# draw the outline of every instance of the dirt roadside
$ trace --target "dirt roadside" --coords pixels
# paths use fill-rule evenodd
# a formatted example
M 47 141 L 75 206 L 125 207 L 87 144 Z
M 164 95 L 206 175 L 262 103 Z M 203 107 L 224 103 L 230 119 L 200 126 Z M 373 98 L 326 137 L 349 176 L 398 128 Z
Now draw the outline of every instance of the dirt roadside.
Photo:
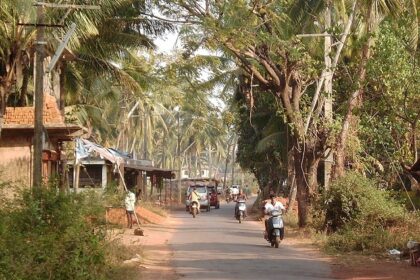
M 324 253 L 315 245 L 312 240 L 296 229 L 291 229 L 288 234 L 287 239 L 287 244 L 294 244 L 307 247 L 317 251 L 331 263 L 332 276 L 334 279 L 353 280 L 372 280 L 376 279 L 399 280 L 420 280 L 420 267 L 411 266 L 409 260 L 394 260 L 383 257 L 368 256 L 357 254 L 346 254 L 332 255 Z
M 144 236 L 138 236 L 134 234 L 134 228 L 138 226 L 134 224 L 133 229 L 125 228 L 119 231 L 116 237 L 119 241 L 131 254 L 123 263 L 124 270 L 128 270 L 131 272 L 124 274 L 129 279 L 136 279 L 140 280 L 153 279 L 163 279 L 174 280 L 178 278 L 173 268 L 169 264 L 172 254 L 167 241 L 173 236 L 173 231 L 174 222 L 170 219 L 170 215 L 163 217 L 146 209 L 142 208 L 136 211 L 142 224 L 140 228 L 144 231 Z M 120 212 L 110 214 L 114 215 L 113 219 L 118 219 L 120 216 Z M 125 224 L 125 216 L 121 215 L 121 219 L 121 224 Z
M 379 259 L 371 256 L 351 255 L 342 255 L 333 257 L 332 267 L 333 275 L 336 279 L 355 280 L 377 279 L 400 280 L 416 280 L 420 279 L 420 267 L 415 267 L 410 265 L 409 261 L 404 260 L 400 261 L 383 259 Z

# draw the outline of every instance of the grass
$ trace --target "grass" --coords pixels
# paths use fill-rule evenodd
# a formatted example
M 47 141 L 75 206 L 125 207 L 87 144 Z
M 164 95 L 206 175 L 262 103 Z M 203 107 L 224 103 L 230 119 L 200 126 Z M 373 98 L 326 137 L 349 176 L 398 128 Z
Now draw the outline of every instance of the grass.
M 116 239 L 109 244 L 108 251 L 110 262 L 110 268 L 107 274 L 107 279 L 112 280 L 124 280 L 139 279 L 139 275 L 141 272 L 141 268 L 138 262 L 135 262 L 126 264 L 122 263 L 126 260 L 129 260 L 133 258 L 137 255 L 140 255 L 141 259 L 143 259 L 143 251 L 142 246 L 138 245 L 130 246 L 125 246 L 120 244 Z

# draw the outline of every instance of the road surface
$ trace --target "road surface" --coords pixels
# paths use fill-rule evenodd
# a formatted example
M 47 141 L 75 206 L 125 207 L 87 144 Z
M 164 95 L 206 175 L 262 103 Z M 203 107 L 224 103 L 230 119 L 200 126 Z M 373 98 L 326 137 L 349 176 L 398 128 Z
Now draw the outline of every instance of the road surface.
M 171 214 L 173 234 L 168 243 L 173 252 L 173 256 L 170 264 L 175 270 L 181 279 L 236 279 L 240 280 L 251 279 L 272 279 L 293 280 L 330 279 L 331 271 L 327 260 L 321 258 L 314 250 L 291 244 L 287 239 L 287 228 L 285 239 L 278 249 L 270 247 L 269 243 L 263 239 L 263 223 L 245 220 L 241 225 L 233 218 L 234 208 L 234 202 L 229 204 L 222 204 L 220 209 L 212 209 L 208 213 L 204 211 L 194 219 L 185 211 L 175 211 Z

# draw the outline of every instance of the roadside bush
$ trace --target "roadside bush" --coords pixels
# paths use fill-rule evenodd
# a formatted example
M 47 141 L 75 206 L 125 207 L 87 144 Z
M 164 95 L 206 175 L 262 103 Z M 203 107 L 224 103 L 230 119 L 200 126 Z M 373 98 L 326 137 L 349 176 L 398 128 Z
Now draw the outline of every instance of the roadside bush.
M 0 209 L 0 279 L 104 279 L 107 271 L 105 231 L 100 227 L 103 217 L 103 209 L 93 193 L 75 194 L 65 194 L 58 192 L 56 188 L 45 188 L 37 192 L 36 199 L 29 190 L 21 192 L 14 200 L 6 202 L 7 206 Z
M 124 205 L 125 192 L 121 191 L 121 189 L 119 185 L 113 182 L 109 184 L 108 184 L 105 189 L 102 195 L 102 200 L 105 206 L 119 207 L 123 207 Z
M 317 206 L 318 216 L 325 217 L 323 226 L 329 234 L 326 244 L 328 249 L 343 251 L 358 251 L 383 252 L 387 249 L 392 248 L 403 248 L 410 237 L 416 236 L 420 236 L 418 224 L 420 220 L 416 214 L 410 215 L 400 203 L 393 199 L 387 191 L 377 188 L 377 183 L 373 180 L 364 177 L 357 173 L 350 173 L 332 184 L 330 189 L 320 200 Z

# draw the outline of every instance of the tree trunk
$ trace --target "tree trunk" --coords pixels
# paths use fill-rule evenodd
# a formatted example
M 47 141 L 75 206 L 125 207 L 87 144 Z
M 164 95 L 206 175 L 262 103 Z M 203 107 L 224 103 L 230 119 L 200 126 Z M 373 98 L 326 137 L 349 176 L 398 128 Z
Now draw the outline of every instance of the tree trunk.
M 27 106 L 27 94 L 30 77 L 31 72 L 29 67 L 25 67 L 23 70 L 22 86 L 21 87 L 19 99 L 19 105 L 22 106 Z
M 307 224 L 308 210 L 310 202 L 309 199 L 309 190 L 305 177 L 305 173 L 302 169 L 300 165 L 299 161 L 296 162 L 298 162 L 296 168 L 296 177 L 297 191 L 296 193 L 298 205 L 298 219 L 299 227 L 305 227 Z
M 414 162 L 417 162 L 418 158 L 417 140 L 417 123 L 416 121 L 411 124 L 411 138 L 412 136 L 411 143 L 411 147 L 414 157 Z
M 226 188 L 227 171 L 227 167 L 229 162 L 230 154 L 230 143 L 229 141 L 227 149 L 227 153 L 225 163 L 224 175 L 223 186 L 224 191 Z
M 200 158 L 200 154 L 197 150 L 196 152 L 196 163 L 198 171 L 199 176 L 198 176 L 199 178 L 203 177 L 202 174 L 201 162 Z
M 7 77 L 3 78 L 4 77 L 0 77 L 0 136 L 1 138 L 1 134 L 4 120 L 4 115 L 6 111 L 6 109 L 7 103 L 6 105 L 7 99 L 7 95 L 9 94 L 11 86 L 11 83 L 6 80 L 4 81 L 4 79 L 7 79 Z
M 212 150 L 211 145 L 209 145 L 208 150 L 208 177 L 211 178 L 213 177 L 213 167 Z
M 294 151 L 294 156 L 295 178 L 297 191 L 296 196 L 298 203 L 298 211 L 299 227 L 305 227 L 308 222 L 308 215 L 310 211 L 311 204 L 313 196 L 317 189 L 317 173 L 319 162 L 323 154 L 321 153 L 312 152 L 315 150 L 308 147 L 305 151 L 296 147 Z
M 152 176 L 151 179 L 152 183 L 151 181 L 151 187 L 150 191 L 149 198 L 152 199 L 154 191 L 154 184 L 155 186 L 154 180 L 154 176 Z
M 296 184 L 295 175 L 293 175 L 290 185 L 290 188 L 288 200 L 288 206 L 286 210 L 287 212 L 292 211 L 296 200 L 297 191 L 296 188 Z
M 236 148 L 237 140 L 235 136 L 234 138 L 232 148 L 232 155 L 231 172 L 231 185 L 235 184 L 234 183 L 235 169 L 235 164 Z

